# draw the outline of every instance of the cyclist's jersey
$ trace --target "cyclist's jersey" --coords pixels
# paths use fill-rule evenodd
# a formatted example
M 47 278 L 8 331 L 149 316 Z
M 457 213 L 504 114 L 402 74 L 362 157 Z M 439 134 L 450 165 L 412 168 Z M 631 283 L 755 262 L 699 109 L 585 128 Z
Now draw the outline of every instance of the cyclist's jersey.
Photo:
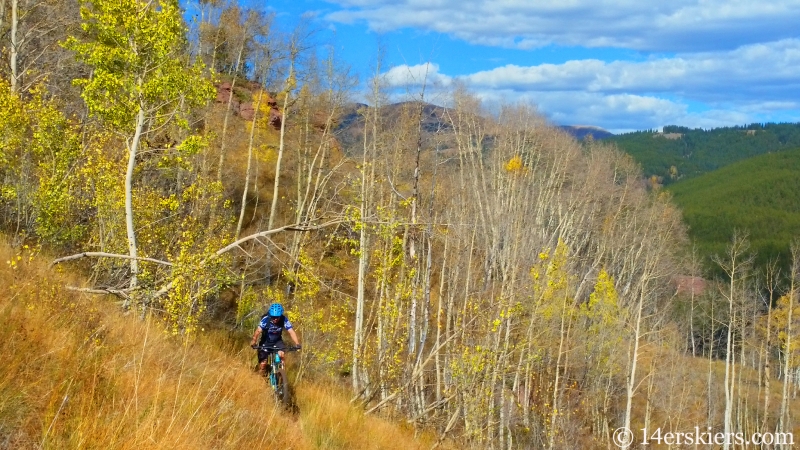
M 259 345 L 270 344 L 274 344 L 278 342 L 282 342 L 282 334 L 283 330 L 289 330 L 293 328 L 291 322 L 283 314 L 277 323 L 272 323 L 269 316 L 265 314 L 262 318 L 259 326 L 262 330 L 262 332 Z

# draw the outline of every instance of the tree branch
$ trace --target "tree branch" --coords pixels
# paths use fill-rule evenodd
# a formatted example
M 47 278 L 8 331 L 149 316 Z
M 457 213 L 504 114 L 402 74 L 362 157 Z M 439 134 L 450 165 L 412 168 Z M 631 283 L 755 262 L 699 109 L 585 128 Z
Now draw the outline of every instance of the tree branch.
M 103 289 L 86 288 L 82 288 L 71 286 L 67 286 L 66 289 L 72 291 L 87 293 L 96 294 L 102 294 L 100 295 L 108 294 L 115 295 L 125 300 L 129 299 L 128 291 L 124 290 L 107 288 Z
M 313 226 L 298 224 L 294 224 L 260 232 L 241 238 L 234 242 L 222 248 L 215 252 L 214 257 L 220 256 L 236 248 L 240 248 L 240 245 L 248 241 L 265 237 L 285 231 L 311 231 L 323 228 L 343 222 L 343 220 L 340 219 Z M 164 295 L 171 290 L 176 280 L 172 280 L 153 295 L 152 299 L 156 299 Z M 208 262 L 209 258 L 200 262 L 199 266 L 202 267 Z
M 84 252 L 56 259 L 51 262 L 50 267 L 63 262 L 89 257 L 127 259 L 133 259 L 151 262 L 168 266 L 173 266 L 174 264 L 170 262 L 146 257 L 132 257 L 128 255 L 108 253 L 104 252 Z

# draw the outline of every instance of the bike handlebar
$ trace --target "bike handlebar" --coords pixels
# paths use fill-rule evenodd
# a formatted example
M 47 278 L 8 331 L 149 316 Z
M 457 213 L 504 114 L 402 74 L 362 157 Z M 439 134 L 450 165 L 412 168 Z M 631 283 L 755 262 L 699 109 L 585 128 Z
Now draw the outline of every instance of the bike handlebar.
M 286 352 L 299 351 L 302 347 L 301 345 L 282 348 L 278 348 L 277 346 L 273 345 L 251 345 L 251 348 L 255 350 L 260 350 L 270 352 L 284 351 Z

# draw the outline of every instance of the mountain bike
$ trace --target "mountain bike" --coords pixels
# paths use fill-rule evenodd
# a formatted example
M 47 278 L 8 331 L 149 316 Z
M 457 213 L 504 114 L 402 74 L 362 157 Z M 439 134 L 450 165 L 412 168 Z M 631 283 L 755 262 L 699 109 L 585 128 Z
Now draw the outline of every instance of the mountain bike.
M 251 346 L 253 349 L 267 352 L 267 364 L 264 375 L 278 400 L 287 407 L 291 406 L 291 401 L 289 387 L 284 363 L 278 352 L 281 350 L 285 352 L 298 351 L 301 347 L 294 347 L 279 348 L 274 345 L 266 344 L 259 346 Z M 257 363 L 257 370 L 259 368 Z

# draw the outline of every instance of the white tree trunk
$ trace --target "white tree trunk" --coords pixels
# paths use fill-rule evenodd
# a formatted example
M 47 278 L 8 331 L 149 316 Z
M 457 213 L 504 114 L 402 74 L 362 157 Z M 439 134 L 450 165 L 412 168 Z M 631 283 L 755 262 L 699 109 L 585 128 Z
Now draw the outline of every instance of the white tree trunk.
M 725 377 L 724 381 L 725 397 L 724 424 L 724 431 L 726 436 L 729 436 L 732 429 L 732 407 L 733 403 L 732 392 L 733 387 L 732 372 L 732 348 L 733 308 L 733 287 L 734 281 L 732 276 L 731 282 L 729 304 L 729 309 L 726 351 Z M 727 439 L 722 447 L 727 450 L 731 447 Z
M 11 76 L 10 83 L 12 92 L 18 92 L 18 46 L 20 45 L 18 33 L 18 14 L 19 16 L 18 7 L 19 0 L 11 0 L 12 11 L 11 14 L 11 32 L 10 64 Z
M 245 184 L 243 192 L 240 213 L 234 240 L 238 240 L 243 224 L 244 217 L 247 198 L 249 187 L 249 180 L 251 169 L 254 141 L 254 137 L 257 126 L 257 117 L 263 93 L 263 91 L 259 91 L 259 95 L 255 104 L 248 149 L 248 156 L 246 169 Z M 268 228 L 271 229 L 271 222 Z
M 277 209 L 277 204 L 278 200 L 282 158 L 285 146 L 285 131 L 289 98 L 291 94 L 290 83 L 293 83 L 294 72 L 293 65 L 290 69 L 289 76 L 287 79 L 287 88 L 285 92 L 284 100 L 281 115 L 281 125 L 279 145 L 275 171 L 275 176 L 273 190 L 273 195 L 268 225 L 268 229 L 271 229 L 274 223 Z
M 626 390 L 626 407 L 624 421 L 624 428 L 630 430 L 631 425 L 632 405 L 632 401 L 635 391 L 636 383 L 635 385 L 638 357 L 639 343 L 641 336 L 641 325 L 644 302 L 644 285 L 639 297 L 637 309 L 637 316 L 635 326 L 633 345 L 632 351 L 629 357 L 630 364 L 630 368 L 627 379 Z M 625 450 L 631 447 L 627 445 L 622 448 Z
M 232 105 L 232 101 L 234 94 L 234 90 L 240 65 L 244 45 L 241 46 L 237 58 L 236 69 L 231 84 L 231 92 L 226 107 L 226 111 L 224 117 L 220 143 L 220 153 L 217 171 L 217 181 L 221 183 L 222 181 L 222 174 L 226 149 L 225 146 L 227 139 L 227 131 Z
M 791 428 L 788 422 L 788 409 L 790 373 L 791 367 L 791 340 L 792 336 L 791 331 L 794 298 L 795 294 L 794 289 L 794 274 L 796 269 L 793 268 L 791 292 L 789 294 L 789 305 L 787 317 L 787 322 L 784 364 L 784 373 L 781 406 L 779 424 L 779 432 L 790 432 Z
M 134 225 L 132 192 L 133 178 L 135 166 L 135 162 L 145 122 L 145 113 L 144 108 L 140 105 L 136 121 L 135 133 L 129 145 L 129 156 L 125 182 L 125 215 L 130 261 L 130 265 L 131 277 L 129 287 L 132 291 L 135 290 L 138 284 L 138 250 Z

